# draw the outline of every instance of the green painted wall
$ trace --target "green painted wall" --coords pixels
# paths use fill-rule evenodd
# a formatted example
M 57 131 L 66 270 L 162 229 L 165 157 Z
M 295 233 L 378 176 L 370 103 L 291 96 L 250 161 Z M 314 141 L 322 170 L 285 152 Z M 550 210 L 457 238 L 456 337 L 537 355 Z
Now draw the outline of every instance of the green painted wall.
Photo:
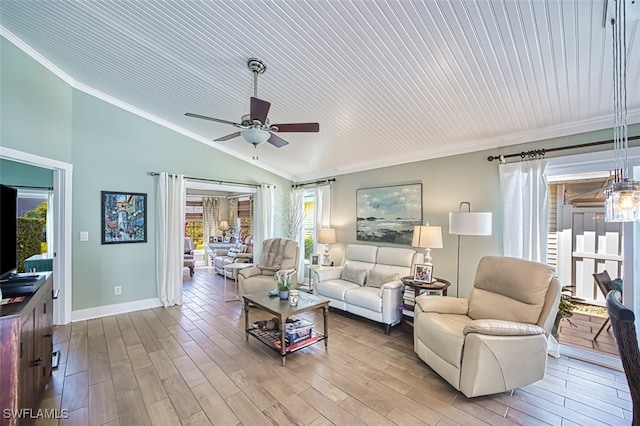
M 438 226 L 442 226 L 443 236 L 443 248 L 432 250 L 435 276 L 449 280 L 455 288 L 456 277 L 457 236 L 448 234 L 448 212 L 458 211 L 460 201 L 470 201 L 473 211 L 493 211 L 493 234 L 489 236 L 461 236 L 460 255 L 460 295 L 467 296 L 472 286 L 478 262 L 483 255 L 503 255 L 502 233 L 503 213 L 502 195 L 500 189 L 498 161 L 488 162 L 487 157 L 491 155 L 517 153 L 534 149 L 550 148 L 611 139 L 612 129 L 502 148 L 418 162 L 337 176 L 331 192 L 331 225 L 336 228 L 338 244 L 332 245 L 332 257 L 334 261 L 341 261 L 344 251 L 344 245 L 350 243 L 361 243 L 356 240 L 356 189 L 419 182 L 423 183 L 423 221 Z M 610 158 L 613 167 L 612 145 L 603 145 L 598 147 L 567 150 L 549 154 L 547 157 L 602 151 L 603 158 Z M 630 126 L 630 135 L 640 135 L 640 125 Z
M 2 84 L 0 125 L 2 146 L 73 164 L 72 223 L 72 270 L 73 284 L 72 309 L 77 310 L 156 297 L 155 268 L 155 179 L 147 174 L 151 171 L 165 171 L 211 179 L 276 185 L 277 198 L 290 188 L 291 182 L 287 180 L 139 117 L 70 87 L 4 39 L 0 39 L 2 64 L 0 80 Z M 148 193 L 148 243 L 105 245 L 100 244 L 100 193 L 103 189 Z M 89 242 L 79 242 L 79 231 L 89 231 Z M 112 289 L 117 285 L 122 286 L 122 296 L 115 296 Z
M 9 185 L 17 185 L 39 187 L 45 188 L 52 187 L 53 183 L 53 171 L 51 170 L 12 161 L 3 159 L 0 159 L 0 182 Z
M 26 55 L 4 38 L 0 37 L 0 124 L 0 146 L 70 163 L 72 145 L 71 124 L 72 118 L 71 114 L 72 88 L 63 81 Z

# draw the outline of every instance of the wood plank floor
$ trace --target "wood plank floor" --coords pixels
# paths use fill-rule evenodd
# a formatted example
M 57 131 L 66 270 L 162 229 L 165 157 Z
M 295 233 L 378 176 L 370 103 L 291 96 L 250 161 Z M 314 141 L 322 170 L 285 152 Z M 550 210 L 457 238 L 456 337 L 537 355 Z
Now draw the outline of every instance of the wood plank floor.
M 560 324 L 559 331 L 559 342 L 605 355 L 619 358 L 618 350 L 612 328 L 607 330 L 608 326 L 604 328 L 596 340 L 594 338 L 603 323 L 606 321 L 607 317 L 596 315 L 592 315 L 578 312 L 574 312 L 574 314 L 570 321 L 563 319 Z
M 241 303 L 222 301 L 223 279 L 207 267 L 198 267 L 193 278 L 185 277 L 185 303 L 182 307 L 159 308 L 79 322 L 55 328 L 54 344 L 62 353 L 60 366 L 54 373 L 41 407 L 69 410 L 68 419 L 35 421 L 37 425 L 249 425 L 294 424 L 317 425 L 544 425 L 630 425 L 632 405 L 623 373 L 564 357 L 549 360 L 545 379 L 510 393 L 468 399 L 453 389 L 414 355 L 411 336 L 396 326 L 388 337 L 380 325 L 333 311 L 330 315 L 330 335 L 328 352 L 321 343 L 287 357 L 286 367 L 281 367 L 278 355 L 256 340 L 245 341 Z M 252 309 L 251 318 L 268 318 L 262 312 Z M 303 316 L 321 325 L 321 318 L 310 314 Z

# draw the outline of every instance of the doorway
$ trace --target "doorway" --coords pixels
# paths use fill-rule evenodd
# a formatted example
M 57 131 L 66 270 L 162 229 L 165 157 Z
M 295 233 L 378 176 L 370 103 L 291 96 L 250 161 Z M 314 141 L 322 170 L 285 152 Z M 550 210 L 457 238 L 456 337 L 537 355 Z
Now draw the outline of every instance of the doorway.
M 53 313 L 54 324 L 66 324 L 71 322 L 72 298 L 72 271 L 71 256 L 72 238 L 71 234 L 72 216 L 72 206 L 71 202 L 73 166 L 71 164 L 8 148 L 0 147 L 0 158 L 15 162 L 34 166 L 53 171 L 53 206 L 51 210 L 53 243 L 51 249 L 53 256 L 53 282 L 54 290 L 59 290 L 58 298 L 54 300 Z

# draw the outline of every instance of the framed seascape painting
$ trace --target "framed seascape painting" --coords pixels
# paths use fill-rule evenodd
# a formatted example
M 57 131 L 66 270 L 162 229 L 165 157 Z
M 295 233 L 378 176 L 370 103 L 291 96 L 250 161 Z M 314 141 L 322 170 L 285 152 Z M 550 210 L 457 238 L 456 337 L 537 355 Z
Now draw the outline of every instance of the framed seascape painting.
M 357 212 L 356 239 L 362 241 L 380 242 L 410 245 L 412 240 L 413 228 L 422 224 L 422 183 L 360 189 L 357 190 Z
M 141 193 L 115 192 L 101 191 L 101 198 L 102 244 L 137 243 L 142 242 L 147 242 L 147 229 L 146 225 L 147 203 L 147 194 Z

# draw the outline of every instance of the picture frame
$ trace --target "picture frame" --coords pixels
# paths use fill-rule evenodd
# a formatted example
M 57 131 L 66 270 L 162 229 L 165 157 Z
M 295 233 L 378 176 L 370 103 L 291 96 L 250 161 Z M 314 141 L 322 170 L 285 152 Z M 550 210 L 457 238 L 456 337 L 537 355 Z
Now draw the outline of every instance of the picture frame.
M 215 243 L 216 241 L 216 237 L 212 236 L 209 236 L 209 243 L 212 244 L 210 243 Z
M 398 185 L 358 189 L 356 191 L 356 240 L 365 241 L 411 245 L 414 227 L 422 224 L 422 183 L 414 183 Z
M 108 244 L 137 243 L 147 243 L 147 194 L 121 191 L 101 191 L 101 244 Z
M 231 237 L 230 236 L 226 236 L 224 237 L 223 238 L 223 243 L 230 243 L 231 239 Z
M 433 274 L 433 265 L 427 264 L 416 264 L 414 267 L 414 275 L 413 279 L 415 282 L 430 283 L 432 282 Z
M 319 265 L 319 255 L 311 255 L 311 265 Z

